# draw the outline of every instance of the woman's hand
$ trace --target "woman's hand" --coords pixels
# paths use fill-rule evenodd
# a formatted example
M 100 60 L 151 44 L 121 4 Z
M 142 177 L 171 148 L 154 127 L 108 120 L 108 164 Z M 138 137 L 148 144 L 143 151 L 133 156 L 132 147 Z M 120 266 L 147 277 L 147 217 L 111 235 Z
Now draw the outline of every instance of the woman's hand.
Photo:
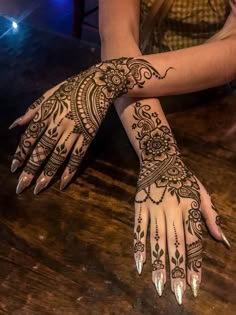
M 192 288 L 193 293 L 196 297 L 201 280 L 202 254 L 202 215 L 213 237 L 224 242 L 231 247 L 221 229 L 219 217 L 205 188 L 182 161 L 174 138 L 169 127 L 161 122 L 157 113 L 152 110 L 151 106 L 138 102 L 134 106 L 133 122 L 132 129 L 136 134 L 136 138 L 139 143 L 141 167 L 135 200 L 134 252 L 137 269 L 140 275 L 146 258 L 146 241 L 148 224 L 150 218 L 150 232 L 152 267 L 152 281 L 161 297 L 166 279 L 166 254 L 168 250 L 170 269 L 171 287 L 179 304 L 182 304 L 182 298 L 187 282 Z
M 13 172 L 19 167 L 28 159 L 23 171 L 20 176 L 16 192 L 20 193 L 32 182 L 33 178 L 37 175 L 42 164 L 45 164 L 44 170 L 38 178 L 34 192 L 38 193 L 47 186 L 68 155 L 70 154 L 70 158 L 62 176 L 61 183 L 61 190 L 65 187 L 74 175 L 87 149 L 95 135 L 110 105 L 121 95 L 126 93 L 135 86 L 142 88 L 147 80 L 154 76 L 158 79 L 164 78 L 148 63 L 144 60 L 129 58 L 121 58 L 103 62 L 94 66 L 83 72 L 68 79 L 47 92 L 29 108 L 28 112 L 23 116 L 15 121 L 11 127 L 24 124 L 31 121 L 22 138 L 14 156 L 11 169 Z

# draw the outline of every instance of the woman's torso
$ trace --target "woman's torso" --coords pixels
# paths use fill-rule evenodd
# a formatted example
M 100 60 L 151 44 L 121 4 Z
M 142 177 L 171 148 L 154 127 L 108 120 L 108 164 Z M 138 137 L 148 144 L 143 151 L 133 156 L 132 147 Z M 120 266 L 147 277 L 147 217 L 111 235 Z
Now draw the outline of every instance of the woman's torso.
M 158 14 L 155 16 L 152 27 L 144 36 L 148 38 L 145 52 L 148 53 L 160 52 L 174 50 L 201 44 L 221 29 L 229 13 L 230 8 L 228 0 L 173 0 L 170 8 L 166 16 L 159 26 L 158 23 Z M 153 5 L 157 0 L 141 0 L 141 36 L 142 34 L 142 26 L 149 18 L 150 11 L 153 7 Z M 170 0 L 164 0 L 168 2 Z

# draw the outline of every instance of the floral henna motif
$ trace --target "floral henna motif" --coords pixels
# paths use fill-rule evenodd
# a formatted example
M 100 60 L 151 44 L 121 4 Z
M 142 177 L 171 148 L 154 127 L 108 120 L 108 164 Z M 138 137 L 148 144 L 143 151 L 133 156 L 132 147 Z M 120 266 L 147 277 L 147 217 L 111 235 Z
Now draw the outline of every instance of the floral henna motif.
M 83 72 L 64 81 L 52 95 L 46 99 L 41 98 L 30 107 L 33 109 L 40 105 L 42 105 L 36 114 L 34 120 L 26 131 L 20 143 L 19 148 L 15 156 L 18 161 L 23 162 L 27 154 L 33 148 L 32 139 L 38 140 L 45 130 L 49 121 L 55 124 L 56 132 L 59 126 L 58 123 L 61 119 L 68 119 L 74 124 L 73 129 L 73 133 L 83 136 L 82 152 L 79 148 L 73 156 L 70 162 L 69 168 L 74 170 L 75 165 L 78 165 L 88 146 L 92 140 L 105 116 L 110 105 L 120 96 L 136 86 L 142 88 L 146 81 L 154 77 L 160 80 L 165 78 L 171 67 L 162 75 L 146 61 L 141 59 L 125 58 L 121 58 L 104 62 L 96 65 Z M 27 173 L 34 174 L 48 154 L 54 147 L 51 140 L 43 146 L 40 142 L 39 148 L 40 154 L 33 157 L 33 163 L 31 160 L 27 165 Z M 66 153 L 57 149 L 54 153 L 46 171 L 49 174 L 53 174 L 62 162 Z M 164 137 L 161 133 L 159 137 Z M 162 153 L 163 158 L 165 153 Z
M 140 205 L 140 208 L 138 220 L 139 225 L 138 223 L 135 233 L 134 234 L 135 243 L 134 246 L 134 252 L 136 255 L 137 256 L 141 256 L 144 251 L 144 242 L 143 244 L 142 240 L 144 237 L 144 231 L 141 231 L 141 225 L 140 225 L 142 221 L 141 213 L 142 209 Z
M 173 257 L 172 256 L 171 261 L 175 266 L 171 273 L 173 279 L 181 278 L 181 279 L 185 278 L 185 274 L 184 270 L 181 266 L 184 260 L 183 259 L 183 255 L 180 255 L 180 253 L 178 249 L 178 247 L 180 244 L 178 240 L 178 236 L 176 230 L 175 225 L 173 224 L 175 236 L 175 242 L 174 244 L 176 248 L 175 253 L 175 257 Z
M 133 130 L 137 130 L 137 134 L 136 138 L 139 142 L 139 147 L 141 151 L 141 155 L 142 161 L 140 175 L 139 175 L 137 191 L 141 191 L 145 192 L 145 198 L 143 198 L 143 202 L 149 199 L 154 203 L 155 203 L 150 194 L 151 186 L 154 184 L 156 188 L 162 189 L 168 189 L 168 192 L 173 196 L 175 196 L 180 204 L 181 198 L 190 198 L 196 200 L 200 205 L 200 189 L 196 179 L 193 174 L 184 164 L 180 158 L 176 142 L 169 127 L 163 125 L 157 114 L 151 112 L 151 107 L 148 105 L 143 105 L 138 101 L 134 106 L 134 122 L 132 126 Z M 165 198 L 164 194 L 161 201 Z
M 133 89 L 135 85 L 142 88 L 147 80 L 151 79 L 154 75 L 158 79 L 164 79 L 171 68 L 167 69 L 165 74 L 162 76 L 146 61 L 141 59 L 125 58 L 119 58 L 121 59 L 111 60 L 97 65 L 89 69 L 84 76 L 84 80 L 79 80 L 78 84 L 74 90 L 73 89 L 71 106 L 74 119 L 76 125 L 80 126 L 81 132 L 88 143 L 95 135 L 109 107 L 117 97 L 127 93 L 129 89 Z

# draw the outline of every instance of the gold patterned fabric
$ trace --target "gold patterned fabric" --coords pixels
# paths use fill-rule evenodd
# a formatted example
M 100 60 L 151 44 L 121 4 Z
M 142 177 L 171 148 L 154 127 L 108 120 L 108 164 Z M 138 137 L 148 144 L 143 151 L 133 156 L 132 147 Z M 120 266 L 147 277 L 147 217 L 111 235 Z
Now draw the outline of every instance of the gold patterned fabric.
M 154 27 L 150 30 L 151 32 L 150 37 L 148 41 L 148 45 L 145 50 L 146 53 L 152 53 L 161 52 L 180 49 L 201 44 L 202 43 L 213 35 L 222 28 L 230 11 L 229 0 L 174 0 L 172 5 L 167 15 L 159 27 L 155 24 L 159 21 L 155 21 Z M 148 17 L 149 12 L 154 2 L 159 0 L 141 0 L 141 27 L 142 29 L 142 24 Z

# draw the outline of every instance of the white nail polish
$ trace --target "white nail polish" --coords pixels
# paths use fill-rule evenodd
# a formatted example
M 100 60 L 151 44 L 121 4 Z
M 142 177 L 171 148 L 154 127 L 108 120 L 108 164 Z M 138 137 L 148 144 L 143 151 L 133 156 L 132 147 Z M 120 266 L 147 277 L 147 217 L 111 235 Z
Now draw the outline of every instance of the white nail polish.
M 68 174 L 67 174 L 64 176 L 63 177 L 60 184 L 60 190 L 63 190 L 69 182 L 71 178 L 72 177 Z
M 136 267 L 139 274 L 139 276 L 142 272 L 143 264 L 143 254 L 141 253 L 136 253 L 135 256 Z
M 184 288 L 183 281 L 179 280 L 177 281 L 175 281 L 174 284 L 174 290 L 176 298 L 177 301 L 180 306 L 182 304 L 182 300 L 184 291 Z
M 46 178 L 44 177 L 42 177 L 36 184 L 34 191 L 35 196 L 36 195 L 46 187 L 48 183 L 47 182 Z
M 161 271 L 155 271 L 154 279 L 154 283 L 159 296 L 162 296 L 163 291 L 164 287 L 164 273 Z
M 199 276 L 197 274 L 193 274 L 192 276 L 191 274 L 191 286 L 194 297 L 197 297 L 199 289 L 200 284 L 199 281 Z
M 223 232 L 222 233 L 222 240 L 226 245 L 228 248 L 231 248 L 231 244 L 230 243 Z
M 19 125 L 19 123 L 22 119 L 22 117 L 18 118 L 10 125 L 8 129 L 10 130 L 14 128 Z
M 20 166 L 18 161 L 17 160 L 13 160 L 11 166 L 11 172 L 14 173 L 18 168 Z
M 30 181 L 29 183 L 29 178 L 26 176 L 22 176 L 24 177 L 21 177 L 18 183 L 16 190 L 16 194 L 20 194 L 28 185 L 29 187 Z

